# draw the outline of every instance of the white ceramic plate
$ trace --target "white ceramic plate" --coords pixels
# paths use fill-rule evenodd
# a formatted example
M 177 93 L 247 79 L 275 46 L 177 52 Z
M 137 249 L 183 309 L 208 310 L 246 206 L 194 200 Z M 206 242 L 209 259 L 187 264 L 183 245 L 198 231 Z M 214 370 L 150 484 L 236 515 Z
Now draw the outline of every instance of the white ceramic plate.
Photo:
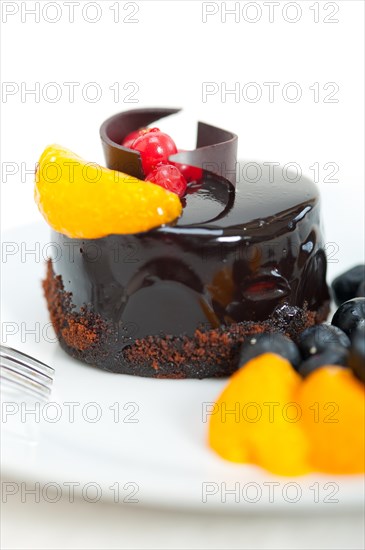
M 328 511 L 338 510 L 340 506 L 360 506 L 364 497 L 363 476 L 328 477 L 317 475 L 292 479 L 275 477 L 258 468 L 232 464 L 222 460 L 208 449 L 206 442 L 207 425 L 202 419 L 204 403 L 213 402 L 225 385 L 226 380 L 157 380 L 107 373 L 71 359 L 59 346 L 50 325 L 41 287 L 48 247 L 48 228 L 42 223 L 8 232 L 3 238 L 2 273 L 2 343 L 15 347 L 36 357 L 54 367 L 56 374 L 50 401 L 45 407 L 39 407 L 39 418 L 36 404 L 26 401 L 14 404 L 14 397 L 4 394 L 2 408 L 2 459 L 3 473 L 7 480 L 26 480 L 24 491 L 38 482 L 42 498 L 50 498 L 54 488 L 56 495 L 75 492 L 87 499 L 102 499 L 128 503 L 138 499 L 139 505 L 147 505 L 228 511 L 302 511 L 310 507 Z M 36 414 L 28 411 L 36 406 Z

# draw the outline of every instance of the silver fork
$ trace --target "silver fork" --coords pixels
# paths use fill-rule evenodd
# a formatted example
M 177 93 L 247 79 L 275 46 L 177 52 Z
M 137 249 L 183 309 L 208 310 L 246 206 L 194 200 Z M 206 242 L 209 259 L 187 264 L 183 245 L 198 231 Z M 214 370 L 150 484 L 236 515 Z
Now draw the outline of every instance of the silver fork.
M 49 396 L 53 382 L 53 377 L 55 372 L 53 368 L 38 360 L 24 353 L 4 345 L 0 345 L 0 378 L 5 380 L 25 391 L 30 392 L 44 398 Z

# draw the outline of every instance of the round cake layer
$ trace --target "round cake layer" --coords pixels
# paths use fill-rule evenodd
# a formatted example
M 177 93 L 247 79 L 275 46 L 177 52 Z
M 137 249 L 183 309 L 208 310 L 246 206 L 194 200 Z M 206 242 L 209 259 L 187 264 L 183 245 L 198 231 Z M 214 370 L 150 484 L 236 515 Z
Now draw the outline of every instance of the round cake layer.
M 266 330 L 279 330 L 292 334 L 310 324 L 326 319 L 329 297 L 326 282 L 326 261 L 321 233 L 318 191 L 311 181 L 303 177 L 294 182 L 279 168 L 250 163 L 256 172 L 255 181 L 242 178 L 236 189 L 226 180 L 206 174 L 203 184 L 186 196 L 183 214 L 175 225 L 164 226 L 148 232 L 132 235 L 112 235 L 100 239 L 79 241 L 54 232 L 52 238 L 61 252 L 50 265 L 45 287 L 47 301 L 56 331 L 64 348 L 76 357 L 112 371 L 153 376 L 176 377 L 191 376 L 198 377 L 226 375 L 236 368 L 238 346 L 249 333 Z

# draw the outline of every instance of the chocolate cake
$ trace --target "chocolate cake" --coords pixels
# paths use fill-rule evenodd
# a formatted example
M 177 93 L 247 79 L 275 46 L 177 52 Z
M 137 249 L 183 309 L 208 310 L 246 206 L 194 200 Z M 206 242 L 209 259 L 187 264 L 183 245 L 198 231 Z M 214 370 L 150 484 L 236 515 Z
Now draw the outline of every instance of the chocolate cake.
M 96 239 L 75 239 L 53 230 L 51 239 L 63 253 L 49 263 L 44 289 L 53 325 L 62 347 L 75 358 L 112 372 L 163 378 L 202 378 L 230 375 L 237 367 L 239 347 L 247 336 L 257 332 L 279 331 L 291 337 L 308 326 L 326 319 L 329 308 L 329 295 L 326 283 L 326 259 L 320 225 L 320 208 L 318 191 L 314 183 L 304 177 L 289 182 L 281 168 L 255 163 L 256 176 L 249 180 L 242 175 L 245 162 L 236 160 L 236 135 L 200 123 L 196 151 L 178 154 L 175 159 L 203 168 L 201 180 L 189 188 L 183 199 L 183 214 L 174 222 L 135 234 L 112 234 Z M 140 155 L 119 145 L 127 134 L 176 111 L 154 109 L 123 113 L 103 123 L 101 134 L 108 167 L 143 178 Z

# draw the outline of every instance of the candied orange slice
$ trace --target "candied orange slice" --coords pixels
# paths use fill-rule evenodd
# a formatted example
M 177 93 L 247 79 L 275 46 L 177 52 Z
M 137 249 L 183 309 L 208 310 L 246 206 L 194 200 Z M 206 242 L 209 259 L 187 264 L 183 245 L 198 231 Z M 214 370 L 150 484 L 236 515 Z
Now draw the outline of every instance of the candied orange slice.
M 328 365 L 316 370 L 305 379 L 301 385 L 297 394 L 303 410 L 303 425 L 310 444 L 310 461 L 313 470 L 329 473 L 340 474 L 361 473 L 365 471 L 365 389 L 363 384 L 357 380 L 349 369 Z
M 95 163 L 86 161 L 70 151 L 57 145 L 47 147 L 40 158 L 36 173 L 35 192 L 35 200 L 43 216 L 53 229 L 72 238 L 97 238 L 112 234 L 125 234 L 142 232 L 173 221 L 181 215 L 182 206 L 178 196 L 153 183 L 142 181 L 123 173 L 107 169 Z
M 292 399 L 302 380 L 287 360 L 275 354 L 267 353 L 254 358 L 234 374 L 217 401 L 210 417 L 209 434 L 209 445 L 222 457 L 231 461 L 257 464 L 276 474 L 283 475 L 300 475 L 309 472 L 309 465 L 307 460 L 308 444 L 305 434 L 300 424 L 300 406 Z

